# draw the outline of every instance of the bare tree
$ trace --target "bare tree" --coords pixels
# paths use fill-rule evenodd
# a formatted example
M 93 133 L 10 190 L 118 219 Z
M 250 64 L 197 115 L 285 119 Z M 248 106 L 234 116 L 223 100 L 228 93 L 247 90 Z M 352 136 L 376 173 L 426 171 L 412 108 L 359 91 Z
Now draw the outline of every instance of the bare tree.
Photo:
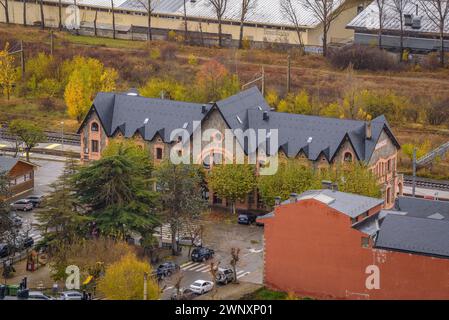
M 230 263 L 233 269 L 234 275 L 234 283 L 238 283 L 237 275 L 237 271 L 236 268 L 238 263 L 240 259 L 240 253 L 241 249 L 237 247 L 232 247 L 231 250 L 231 258 Z
M 218 23 L 218 27 L 219 47 L 221 48 L 223 44 L 222 41 L 222 20 L 227 8 L 228 0 L 208 0 L 208 1 L 213 7 L 217 17 Z
M 323 56 L 327 56 L 327 51 L 328 33 L 332 22 L 344 11 L 348 8 L 353 5 L 353 0 L 347 0 L 346 1 L 340 0 L 298 0 L 306 9 L 310 11 L 313 16 L 322 24 L 323 30 Z
M 187 16 L 187 12 L 186 1 L 188 0 L 183 0 L 183 10 L 184 28 L 184 42 L 187 43 L 188 39 L 188 27 Z
M 9 18 L 9 7 L 8 0 L 1 0 L 0 3 L 4 8 L 5 12 L 5 21 L 8 25 L 10 21 Z
M 384 22 L 386 17 L 385 10 L 385 0 L 376 0 L 375 2 L 377 6 L 378 12 L 378 20 L 379 24 L 378 33 L 378 46 L 380 50 L 382 47 L 382 38 Z M 402 0 L 398 0 L 400 1 Z
M 43 0 L 40 0 L 40 8 L 41 24 L 41 28 L 44 29 L 45 27 L 45 20 L 44 13 Z
M 444 40 L 444 33 L 449 12 L 449 0 L 419 0 L 419 4 L 420 3 L 424 9 L 426 15 L 433 24 L 438 28 L 439 32 L 441 45 L 440 52 L 440 62 L 443 67 L 445 65 Z
M 281 0 L 280 5 L 281 12 L 285 17 L 294 27 L 297 34 L 299 43 L 301 50 L 304 50 L 304 44 L 302 38 L 301 29 L 302 31 L 300 20 L 300 14 L 299 7 L 294 5 L 296 4 L 293 2 L 297 0 Z
M 94 35 L 97 36 L 97 22 L 98 14 L 98 10 L 95 11 L 94 24 Z
M 147 40 L 150 41 L 152 40 L 152 26 L 151 28 L 152 20 L 152 16 L 155 9 L 155 7 L 157 4 L 157 0 L 136 0 L 145 8 L 147 15 Z
M 23 0 L 23 25 L 26 26 L 27 22 L 27 0 Z
M 62 24 L 62 0 L 59 0 L 58 2 L 58 6 L 59 22 L 59 30 L 62 30 L 63 29 Z
M 400 25 L 400 60 L 401 62 L 403 58 L 404 44 L 403 46 L 404 30 L 404 13 L 406 8 L 409 4 L 411 0 L 392 0 L 392 3 L 390 4 L 391 8 L 396 14 L 396 18 Z
M 239 47 L 241 49 L 243 46 L 243 44 L 244 24 L 247 18 L 248 13 L 253 10 L 254 10 L 257 4 L 257 0 L 242 0 L 241 10 L 240 23 Z
M 113 35 L 113 39 L 117 38 L 116 37 L 116 30 L 115 19 L 114 0 L 111 0 L 111 5 L 112 19 Z

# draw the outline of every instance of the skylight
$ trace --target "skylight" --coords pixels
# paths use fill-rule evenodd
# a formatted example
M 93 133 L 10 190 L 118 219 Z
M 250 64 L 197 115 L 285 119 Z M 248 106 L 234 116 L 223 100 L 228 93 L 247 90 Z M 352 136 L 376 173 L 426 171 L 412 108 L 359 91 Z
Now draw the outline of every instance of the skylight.
M 239 123 L 242 124 L 243 124 L 243 123 L 240 117 L 237 115 L 236 117 Z
M 149 118 L 145 118 L 144 123 L 145 125 L 148 124 L 149 120 Z
M 307 143 L 311 143 L 313 138 L 311 137 L 309 137 L 307 141 Z
M 186 129 L 188 125 L 188 122 L 185 122 L 183 126 L 183 129 Z

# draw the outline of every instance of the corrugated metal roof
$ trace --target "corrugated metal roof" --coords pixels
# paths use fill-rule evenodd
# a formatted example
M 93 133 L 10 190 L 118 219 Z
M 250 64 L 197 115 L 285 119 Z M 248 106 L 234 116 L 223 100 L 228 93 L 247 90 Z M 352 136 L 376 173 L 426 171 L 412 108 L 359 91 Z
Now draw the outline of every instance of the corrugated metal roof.
M 247 15 L 246 22 L 291 27 L 292 25 L 281 9 L 281 0 L 255 0 L 255 7 Z M 191 17 L 209 19 L 216 19 L 216 15 L 213 7 L 208 0 L 198 0 L 194 2 L 187 1 L 186 5 L 187 15 Z M 183 15 L 184 11 L 183 6 L 183 0 L 153 0 L 154 4 L 152 4 L 155 8 L 154 13 L 158 13 Z M 317 20 L 312 11 L 306 8 L 298 1 L 294 1 L 293 4 L 297 10 L 300 24 L 304 27 L 313 27 L 319 24 L 319 20 Z M 227 8 L 224 16 L 224 20 L 239 22 L 241 14 L 241 0 L 228 0 Z M 146 12 L 145 8 L 139 0 L 114 0 L 114 5 L 117 9 L 128 10 L 132 10 Z M 111 0 L 62 0 L 64 4 L 75 4 L 96 7 L 111 8 Z M 344 0 L 335 0 L 336 9 Z M 49 2 L 58 2 L 58 0 L 45 0 Z M 141 0 L 145 2 L 148 0 Z
M 264 23 L 285 26 L 292 26 L 288 19 L 283 13 L 281 9 L 280 0 L 256 0 L 255 8 L 248 13 L 246 21 L 256 23 Z M 190 16 L 207 18 L 212 19 L 216 19 L 216 15 L 213 7 L 208 0 L 199 0 L 195 2 L 189 2 L 187 6 L 187 14 Z M 299 21 L 302 26 L 314 26 L 320 23 L 319 22 L 312 13 L 312 12 L 301 5 L 299 1 L 294 1 L 293 4 L 296 7 L 299 14 Z M 224 17 L 225 20 L 240 21 L 241 11 L 241 0 L 228 0 L 227 8 Z M 179 8 L 178 13 L 183 14 L 183 8 Z M 336 1 L 336 5 L 340 5 L 340 1 Z
M 375 0 L 348 24 L 347 27 L 351 28 L 371 30 L 379 30 L 379 18 L 378 20 L 379 11 Z M 408 33 L 439 33 L 438 28 L 433 21 L 429 19 L 419 1 L 410 1 L 405 8 L 404 13 L 416 15 L 416 10 L 418 5 L 418 16 L 421 16 L 421 29 L 414 29 L 410 26 L 404 26 L 404 31 Z M 400 23 L 397 12 L 394 9 L 394 2 L 391 0 L 385 0 L 385 17 L 383 29 L 386 31 L 400 31 Z M 445 33 L 449 33 L 449 15 L 446 20 L 445 29 Z

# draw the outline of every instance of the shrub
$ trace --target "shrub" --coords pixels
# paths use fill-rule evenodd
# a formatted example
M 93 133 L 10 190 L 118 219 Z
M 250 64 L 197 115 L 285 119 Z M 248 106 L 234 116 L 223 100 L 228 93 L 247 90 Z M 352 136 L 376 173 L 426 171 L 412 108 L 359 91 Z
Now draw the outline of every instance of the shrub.
M 177 33 L 173 30 L 170 30 L 168 33 L 168 40 L 171 41 L 176 41 L 177 37 Z
M 164 44 L 160 49 L 160 55 L 161 59 L 165 61 L 170 60 L 176 59 L 177 47 L 175 44 Z
M 159 49 L 158 48 L 154 48 L 152 49 L 151 49 L 150 53 L 150 57 L 152 60 L 156 60 L 160 58 L 161 57 L 161 53 Z
M 196 55 L 192 54 L 191 53 L 188 57 L 188 63 L 189 65 L 194 66 L 198 65 L 198 59 Z
M 336 49 L 333 48 L 329 50 L 328 58 L 332 65 L 337 68 L 342 69 L 348 68 L 351 63 L 353 68 L 359 70 L 383 71 L 392 70 L 399 70 L 401 67 L 392 54 L 380 49 L 373 47 L 361 45 L 351 45 Z

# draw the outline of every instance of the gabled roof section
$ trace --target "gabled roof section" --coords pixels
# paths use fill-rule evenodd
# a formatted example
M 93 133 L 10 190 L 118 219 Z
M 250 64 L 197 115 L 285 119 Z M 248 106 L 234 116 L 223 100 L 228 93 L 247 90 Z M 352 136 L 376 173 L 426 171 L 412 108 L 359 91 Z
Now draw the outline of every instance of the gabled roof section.
M 0 172 L 5 172 L 7 173 L 13 169 L 15 165 L 19 162 L 21 162 L 25 163 L 34 167 L 35 167 L 39 166 L 35 164 L 19 158 L 20 157 L 4 156 L 0 156 Z
M 309 199 L 315 199 L 336 210 L 352 218 L 356 217 L 379 205 L 383 204 L 383 200 L 375 198 L 342 192 L 326 189 L 314 190 L 307 191 L 297 196 L 298 201 Z
M 365 139 L 365 155 L 364 160 L 369 161 L 375 150 L 375 148 L 383 131 L 384 131 L 392 141 L 393 144 L 400 150 L 400 144 L 394 136 L 388 123 L 384 115 L 381 115 L 371 121 L 372 133 L 372 139 Z
M 442 220 L 412 217 L 407 215 L 400 215 L 388 214 L 383 221 L 376 239 L 375 248 L 387 249 L 429 255 L 433 256 L 449 258 L 449 221 Z
M 411 197 L 399 196 L 396 200 L 394 209 L 400 211 L 405 212 L 409 216 L 423 218 L 438 218 L 439 216 L 448 221 L 449 221 L 449 202 L 445 201 L 424 199 L 416 198 Z

